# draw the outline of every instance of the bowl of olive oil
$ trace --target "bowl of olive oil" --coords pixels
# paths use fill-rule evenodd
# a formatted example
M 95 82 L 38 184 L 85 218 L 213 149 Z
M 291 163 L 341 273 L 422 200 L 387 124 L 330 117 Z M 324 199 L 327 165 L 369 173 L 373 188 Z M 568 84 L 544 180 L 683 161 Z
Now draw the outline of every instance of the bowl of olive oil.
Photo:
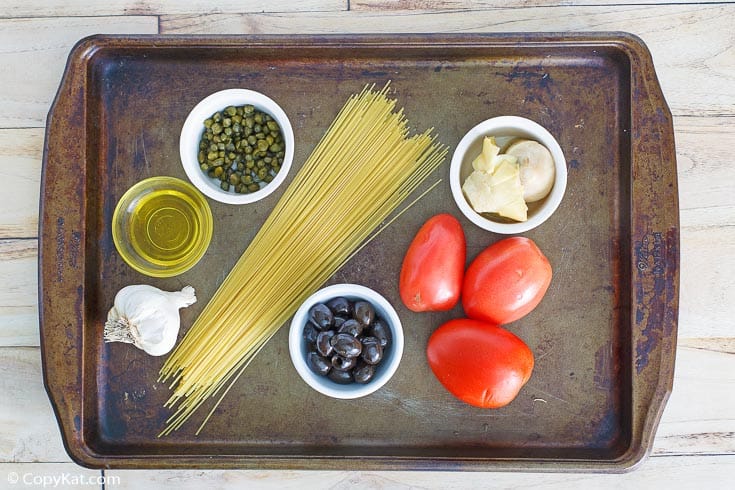
M 213 217 L 208 203 L 199 191 L 189 183 L 173 177 L 159 176 L 146 179 L 136 184 L 126 191 L 120 199 L 113 214 L 112 227 L 113 242 L 122 258 L 135 270 L 152 277 L 172 277 L 187 271 L 199 261 L 206 251 L 211 240 L 213 229 Z

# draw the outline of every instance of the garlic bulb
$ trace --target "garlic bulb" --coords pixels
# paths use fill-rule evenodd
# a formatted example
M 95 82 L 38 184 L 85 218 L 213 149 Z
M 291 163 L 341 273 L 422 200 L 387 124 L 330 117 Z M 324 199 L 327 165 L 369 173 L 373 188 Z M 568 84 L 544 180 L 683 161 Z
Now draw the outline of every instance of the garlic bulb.
M 190 305 L 196 302 L 195 289 L 190 286 L 184 287 L 181 291 L 167 292 L 148 285 L 130 285 L 120 290 L 115 297 L 114 306 L 108 311 L 108 318 L 104 328 L 104 338 L 106 342 L 118 342 L 131 343 L 153 356 L 160 356 L 169 352 L 176 342 L 180 325 L 179 309 Z

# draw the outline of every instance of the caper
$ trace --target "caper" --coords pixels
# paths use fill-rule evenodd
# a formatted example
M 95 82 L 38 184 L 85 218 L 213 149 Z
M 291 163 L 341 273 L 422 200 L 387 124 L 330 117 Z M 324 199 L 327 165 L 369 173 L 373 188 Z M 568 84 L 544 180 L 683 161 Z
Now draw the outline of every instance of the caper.
M 228 115 L 230 116 L 234 116 L 237 112 L 236 108 L 233 106 L 228 106 L 225 110 L 224 112 Z
M 214 123 L 212 126 L 212 130 L 215 135 L 217 135 L 221 133 L 223 129 L 223 127 L 218 123 Z
M 221 188 L 224 190 L 229 191 L 230 187 L 230 184 L 227 182 L 222 182 L 221 184 Z
M 260 188 L 260 186 L 258 184 L 254 183 L 249 185 L 248 185 L 247 189 L 251 192 L 255 192 L 259 190 Z

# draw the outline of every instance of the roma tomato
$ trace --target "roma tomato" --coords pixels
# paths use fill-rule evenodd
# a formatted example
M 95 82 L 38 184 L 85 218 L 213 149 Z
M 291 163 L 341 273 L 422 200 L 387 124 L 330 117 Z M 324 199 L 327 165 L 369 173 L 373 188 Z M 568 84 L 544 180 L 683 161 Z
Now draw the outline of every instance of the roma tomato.
M 436 377 L 448 391 L 461 400 L 471 405 L 483 408 L 498 408 L 506 405 L 513 400 L 530 377 L 534 366 L 534 358 L 532 352 L 524 342 L 512 333 L 495 325 L 471 319 L 454 319 L 442 325 L 430 337 L 427 348 L 427 356 L 429 364 Z
M 462 304 L 468 317 L 501 325 L 515 321 L 529 313 L 540 303 L 550 284 L 552 276 L 552 269 L 548 260 L 533 241 L 524 237 L 511 237 L 497 242 L 482 251 L 472 262 L 465 273 L 462 296 Z
M 400 274 L 399 290 L 402 301 L 409 309 L 416 312 L 429 311 L 444 311 L 453 308 L 460 298 L 466 255 L 465 237 L 461 226 L 457 219 L 448 214 L 439 214 L 429 219 L 420 229 L 410 245 L 405 256 Z

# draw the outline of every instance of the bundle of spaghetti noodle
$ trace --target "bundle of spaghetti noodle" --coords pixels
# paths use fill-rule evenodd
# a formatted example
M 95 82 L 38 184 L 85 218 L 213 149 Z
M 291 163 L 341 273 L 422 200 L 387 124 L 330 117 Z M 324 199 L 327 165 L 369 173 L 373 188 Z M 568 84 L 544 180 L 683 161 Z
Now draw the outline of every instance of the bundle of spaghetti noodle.
M 221 399 L 257 353 L 308 297 L 342 266 L 389 216 L 446 157 L 446 148 L 436 142 L 431 130 L 411 136 L 403 110 L 395 110 L 396 100 L 387 98 L 388 84 L 381 91 L 367 86 L 360 93 L 350 97 L 280 199 L 266 221 L 185 336 L 160 370 L 160 380 L 171 383 L 173 393 L 165 406 L 175 409 L 162 434 L 167 434 L 177 429 L 205 402 L 216 395 Z M 216 403 L 199 429 L 203 427 L 216 408 Z

